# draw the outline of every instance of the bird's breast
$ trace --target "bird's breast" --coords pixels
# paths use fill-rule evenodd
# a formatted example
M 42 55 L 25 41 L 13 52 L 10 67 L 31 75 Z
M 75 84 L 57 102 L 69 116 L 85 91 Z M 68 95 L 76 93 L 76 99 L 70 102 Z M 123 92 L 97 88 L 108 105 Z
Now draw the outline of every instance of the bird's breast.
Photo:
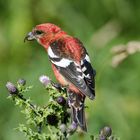
M 75 86 L 70 82 L 63 77 L 63 76 L 55 66 L 56 65 L 52 64 L 52 68 L 54 72 L 54 74 L 59 83 L 63 86 L 68 87 L 68 89 L 78 94 L 82 94 L 81 93 L 77 87 Z

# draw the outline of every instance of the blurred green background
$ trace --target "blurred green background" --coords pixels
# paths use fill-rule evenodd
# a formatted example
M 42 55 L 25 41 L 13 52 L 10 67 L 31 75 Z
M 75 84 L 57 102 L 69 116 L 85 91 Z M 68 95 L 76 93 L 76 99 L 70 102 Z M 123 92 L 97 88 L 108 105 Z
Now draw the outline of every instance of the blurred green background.
M 140 67 L 139 63 L 140 59 L 140 54 L 136 53 L 130 56 L 121 63 L 118 67 L 114 68 L 111 66 L 112 56 L 110 49 L 114 46 L 120 44 L 125 44 L 132 40 L 139 41 L 140 37 L 140 0 L 70 0 L 0 0 L 0 95 L 0 140 L 17 140 L 15 139 L 25 140 L 25 137 L 20 133 L 14 130 L 19 124 L 25 121 L 24 116 L 17 107 L 14 106 L 14 103 L 6 99 L 8 94 L 5 85 L 7 81 L 15 82 L 20 78 L 25 78 L 28 85 L 32 85 L 35 87 L 26 96 L 31 98 L 36 104 L 45 105 L 47 101 L 47 95 L 43 87 L 39 82 L 38 77 L 43 74 L 49 75 L 52 78 L 54 78 L 52 72 L 48 59 L 48 57 L 45 51 L 40 45 L 35 42 L 30 42 L 24 43 L 23 40 L 26 34 L 37 24 L 48 22 L 54 23 L 62 28 L 71 35 L 78 37 L 83 42 L 87 49 L 91 58 L 92 63 L 97 72 L 96 79 L 96 100 L 94 101 L 87 100 L 88 109 L 86 109 L 88 126 L 89 133 L 96 135 L 101 127 L 105 125 L 109 125 L 113 128 L 113 133 L 118 136 L 122 140 L 140 140 L 140 101 Z M 75 138 L 89 140 L 89 134 L 83 137 L 76 135 L 71 137 L 71 140 Z

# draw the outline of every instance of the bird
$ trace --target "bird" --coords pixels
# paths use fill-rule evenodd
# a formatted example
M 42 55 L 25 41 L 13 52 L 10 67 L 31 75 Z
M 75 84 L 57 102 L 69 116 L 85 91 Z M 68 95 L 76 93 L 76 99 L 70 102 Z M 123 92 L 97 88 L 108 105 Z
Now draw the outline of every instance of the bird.
M 87 97 L 92 100 L 95 98 L 95 78 L 96 72 L 94 68 L 92 67 L 88 53 L 82 42 L 79 39 L 68 34 L 59 27 L 57 25 L 50 23 L 45 23 L 37 25 L 26 35 L 24 41 L 30 41 L 35 40 L 45 49 L 48 54 L 49 59 L 51 63 L 54 74 L 59 84 L 60 84 L 65 87 L 67 87 L 68 97 L 68 102 L 72 112 L 71 117 L 72 122 L 76 123 L 81 129 L 82 131 L 87 132 L 87 125 L 85 117 L 85 104 L 84 106 L 85 98 Z

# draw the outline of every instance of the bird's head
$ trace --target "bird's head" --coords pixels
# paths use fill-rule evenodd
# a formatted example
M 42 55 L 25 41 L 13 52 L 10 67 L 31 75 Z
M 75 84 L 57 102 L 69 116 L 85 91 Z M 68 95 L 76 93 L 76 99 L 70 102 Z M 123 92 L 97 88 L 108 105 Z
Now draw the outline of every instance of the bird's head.
M 55 40 L 59 39 L 60 38 L 65 34 L 66 34 L 65 32 L 61 30 L 62 29 L 57 26 L 53 24 L 49 23 L 46 23 L 44 24 L 37 25 L 35 28 L 34 27 L 32 31 L 28 33 L 24 40 L 24 41 L 29 40 L 27 41 L 37 40 L 39 44 L 40 44 L 46 48 L 46 49 L 48 48 L 50 43 L 51 43 Z

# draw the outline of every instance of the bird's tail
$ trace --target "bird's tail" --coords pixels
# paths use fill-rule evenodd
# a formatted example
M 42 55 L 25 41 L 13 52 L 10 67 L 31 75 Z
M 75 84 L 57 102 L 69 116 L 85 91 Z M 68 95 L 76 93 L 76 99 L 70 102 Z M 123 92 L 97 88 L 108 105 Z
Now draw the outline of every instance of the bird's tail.
M 69 102 L 71 109 L 72 113 L 71 118 L 72 116 L 72 121 L 79 125 L 79 126 L 83 131 L 87 132 L 87 129 L 85 116 L 84 105 L 84 99 L 86 98 L 80 95 L 77 95 L 73 93 L 73 96 L 70 97 L 70 101 Z

